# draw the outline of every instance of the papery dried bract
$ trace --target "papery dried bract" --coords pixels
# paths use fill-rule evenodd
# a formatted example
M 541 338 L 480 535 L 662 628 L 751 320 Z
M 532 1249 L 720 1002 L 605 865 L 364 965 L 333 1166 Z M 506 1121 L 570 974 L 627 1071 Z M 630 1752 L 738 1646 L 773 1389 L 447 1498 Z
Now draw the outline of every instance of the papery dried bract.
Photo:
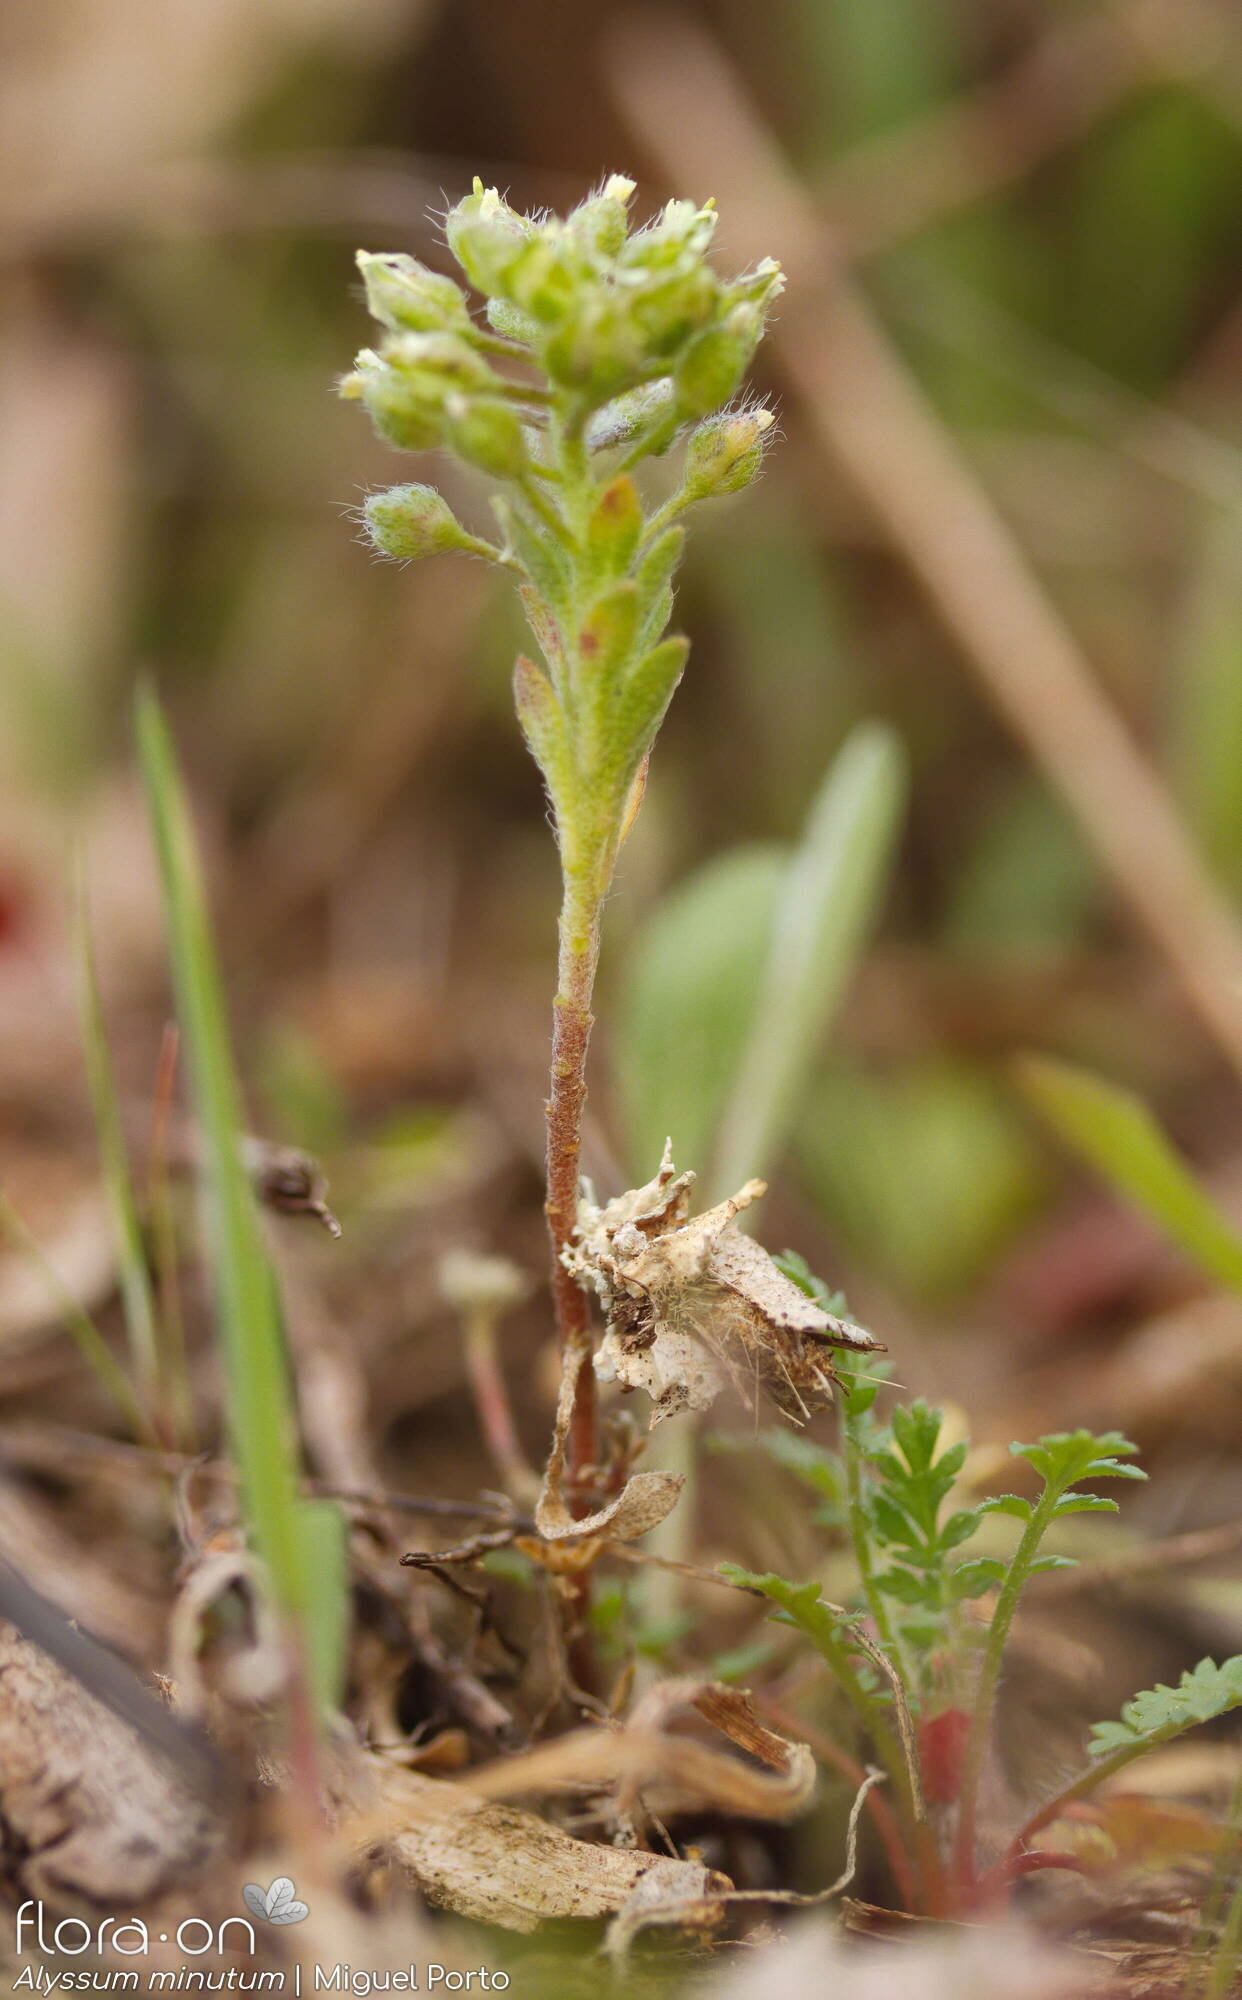
M 653 1403 L 652 1425 L 685 1409 L 705 1410 L 729 1383 L 752 1405 L 759 1387 L 794 1421 L 804 1421 L 832 1400 L 832 1346 L 870 1353 L 880 1347 L 866 1331 L 826 1312 L 788 1279 L 765 1250 L 737 1228 L 736 1214 L 765 1191 L 765 1183 L 753 1179 L 735 1196 L 693 1219 L 688 1216 L 694 1173 L 675 1174 L 668 1144 L 655 1179 L 600 1206 L 588 1184 L 580 1204 L 577 1238 L 564 1261 L 579 1283 L 596 1291 L 605 1311 L 608 1331 L 594 1359 L 597 1376 L 646 1391 Z

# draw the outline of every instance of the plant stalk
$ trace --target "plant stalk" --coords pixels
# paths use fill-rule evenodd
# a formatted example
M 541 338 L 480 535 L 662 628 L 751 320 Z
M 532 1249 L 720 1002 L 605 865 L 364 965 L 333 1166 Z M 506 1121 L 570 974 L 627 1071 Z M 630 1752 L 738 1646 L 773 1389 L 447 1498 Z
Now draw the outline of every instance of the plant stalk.
M 975 1882 L 975 1850 L 978 1790 L 991 1736 L 993 1714 L 1008 1634 L 1041 1541 L 1053 1517 L 1061 1489 L 1050 1485 L 1031 1514 L 1002 1586 L 989 1628 L 976 1691 L 970 1730 L 963 1757 L 955 1857 L 959 1888 L 965 1893 Z
M 546 1107 L 546 1215 L 550 1240 L 555 1321 L 562 1357 L 572 1357 L 577 1372 L 566 1458 L 568 1498 L 575 1511 L 584 1512 L 582 1488 L 586 1474 L 597 1458 L 596 1401 L 587 1297 L 562 1262 L 576 1232 L 583 1116 L 587 1094 L 586 1068 L 593 1018 L 591 1007 L 598 958 L 601 897 L 585 886 L 576 872 L 567 876 L 559 927 L 558 988 L 553 1005 L 553 1036 L 550 1091 Z

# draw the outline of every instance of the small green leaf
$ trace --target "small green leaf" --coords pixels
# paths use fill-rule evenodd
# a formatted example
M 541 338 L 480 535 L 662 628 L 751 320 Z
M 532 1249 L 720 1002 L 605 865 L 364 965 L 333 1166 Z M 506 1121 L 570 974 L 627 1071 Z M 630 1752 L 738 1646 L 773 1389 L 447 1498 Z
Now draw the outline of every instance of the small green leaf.
M 783 860 L 778 847 L 754 845 L 728 850 L 677 886 L 655 909 L 632 946 L 620 998 L 617 1062 L 623 1118 L 632 1173 L 640 1180 L 652 1171 L 666 1135 L 672 1133 L 680 1158 L 696 1162 L 706 1155 L 739 1062 L 759 985 Z
M 825 1311 L 839 1317 L 849 1317 L 848 1303 L 845 1294 L 838 1290 L 833 1290 L 812 1272 L 805 1258 L 790 1249 L 775 1255 L 774 1260 L 786 1276 Z
M 624 789 L 651 746 L 683 672 L 689 649 L 689 640 L 679 635 L 664 639 L 629 672 L 614 701 L 608 723 L 608 742 L 602 752 L 599 776 L 602 787 Z
M 749 1042 L 722 1125 L 711 1184 L 728 1192 L 752 1175 L 765 1173 L 784 1140 L 812 1061 L 853 968 L 883 892 L 905 793 L 904 759 L 895 735 L 876 724 L 858 728 L 842 747 L 812 807 L 804 837 L 790 865 L 776 913 L 770 953 Z
M 586 535 L 586 553 L 592 566 L 600 576 L 621 576 L 626 572 L 637 547 L 643 524 L 643 514 L 636 487 L 629 477 L 622 474 L 605 486 L 598 498 L 588 521 Z
M 540 668 L 525 655 L 519 655 L 514 668 L 513 687 L 516 712 L 527 745 L 546 781 L 559 819 L 572 797 L 572 777 L 565 717 L 550 681 Z
M 1178 1245 L 1207 1273 L 1232 1289 L 1242 1291 L 1242 1238 L 1181 1160 L 1146 1105 L 1135 1093 L 1068 1063 L 1033 1054 L 1021 1059 L 1014 1068 L 1022 1094 L 1068 1145 L 1150 1217 Z
M 710 1661 L 708 1671 L 712 1679 L 730 1684 L 747 1680 L 772 1658 L 772 1644 L 766 1640 L 760 1640 L 719 1653 Z
M 1137 1451 L 1137 1447 L 1119 1433 L 1112 1432 L 1098 1435 L 1081 1428 L 1075 1432 L 1046 1435 L 1032 1444 L 1011 1443 L 1010 1452 L 1027 1460 L 1050 1489 L 1063 1491 L 1087 1477 L 1141 1479 L 1147 1477 L 1140 1468 L 1121 1462 Z
M 939 1437 L 942 1419 L 940 1412 L 933 1410 L 920 1398 L 910 1405 L 897 1405 L 892 1414 L 892 1430 L 894 1439 L 913 1473 L 931 1467 Z
M 998 1513 L 1008 1515 L 1024 1522 L 1029 1522 L 1032 1511 L 1031 1501 L 1017 1495 L 1006 1494 L 989 1498 L 981 1503 L 979 1511 L 983 1513 Z
M 948 1580 L 950 1593 L 954 1602 L 978 1597 L 1003 1583 L 1006 1573 L 1006 1566 L 995 1558 L 978 1558 L 962 1564 L 951 1572 Z
M 624 579 L 608 588 L 594 602 L 580 626 L 577 637 L 577 649 L 583 681 L 586 688 L 598 687 L 607 694 L 618 681 L 628 664 L 635 645 L 640 606 L 637 586 L 631 580 Z
M 923 1537 L 919 1525 L 898 1502 L 891 1492 L 879 1491 L 872 1495 L 868 1507 L 869 1517 L 883 1540 L 892 1545 L 913 1548 L 921 1546 Z
M 1082 1513 L 1116 1513 L 1118 1509 L 1117 1501 L 1105 1496 L 1069 1492 L 1058 1499 L 1053 1510 L 1053 1518 Z
M 1218 1664 L 1209 1659 L 1201 1660 L 1195 1668 L 1183 1674 L 1176 1689 L 1160 1684 L 1135 1696 L 1123 1709 L 1120 1721 L 1094 1725 L 1089 1748 L 1094 1756 L 1110 1755 L 1127 1749 L 1137 1753 L 1167 1741 L 1191 1726 L 1213 1720 L 1242 1704 L 1242 1654 Z
M 512 550 L 541 597 L 561 615 L 567 612 L 573 596 L 573 577 L 564 548 L 532 511 L 520 500 L 510 495 L 492 499 L 493 511 Z
M 927 1603 L 927 1585 L 923 1579 L 904 1569 L 892 1569 L 877 1574 L 874 1581 L 882 1591 L 904 1603 L 913 1605 Z
M 960 1510 L 951 1515 L 939 1530 L 937 1541 L 941 1551 L 950 1551 L 962 1545 L 976 1533 L 980 1524 L 980 1514 L 978 1510 Z
M 844 1472 L 838 1455 L 813 1444 L 799 1432 L 782 1428 L 762 1432 L 758 1442 L 772 1460 L 786 1468 L 808 1487 L 830 1503 L 840 1503 L 844 1494 Z

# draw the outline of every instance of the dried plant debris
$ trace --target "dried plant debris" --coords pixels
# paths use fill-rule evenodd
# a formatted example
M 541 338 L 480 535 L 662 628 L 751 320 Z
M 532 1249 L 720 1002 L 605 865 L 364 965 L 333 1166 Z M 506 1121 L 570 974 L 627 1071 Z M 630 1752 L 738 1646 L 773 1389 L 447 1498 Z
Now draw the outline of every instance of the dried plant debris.
M 784 1822 L 796 1818 L 810 1803 L 816 1784 L 815 1760 L 806 1745 L 790 1741 L 758 1724 L 748 1693 L 709 1681 L 667 1680 L 650 1687 L 622 1725 L 586 1728 L 472 1771 L 463 1781 L 464 1788 L 496 1801 L 569 1790 L 616 1791 L 613 1803 L 601 1811 L 622 1827 L 645 1834 L 651 1814 L 663 1823 L 682 1815 L 712 1812 L 746 1819 Z M 698 1718 L 718 1735 L 705 1740 L 685 1732 L 685 1725 Z M 720 1747 L 719 1735 L 734 1748 Z
M 165 1754 L 163 1736 L 175 1727 L 169 1717 L 158 1741 L 142 1722 L 119 1714 L 112 1682 L 126 1670 L 103 1655 L 103 1699 L 12 1624 L 0 1620 L 0 1830 L 6 1887 L 67 1912 L 118 1905 L 137 1910 L 169 1889 L 187 1886 L 217 1853 L 225 1828 L 219 1805 L 204 1788 L 198 1766 Z M 144 1690 L 134 1681 L 133 1712 L 145 1709 Z
M 546 1920 L 607 1917 L 621 1910 L 642 1883 L 662 1903 L 679 1908 L 687 1925 L 709 1927 L 721 1919 L 730 1880 L 700 1863 L 636 1849 L 597 1845 L 574 1838 L 530 1812 L 478 1797 L 461 1786 L 376 1764 L 374 1768 L 376 1803 L 355 1827 L 354 1838 L 358 1850 L 385 1852 L 408 1871 L 427 1901 L 461 1915 L 519 1932 L 531 1932 Z
M 567 1347 L 562 1358 L 562 1375 L 552 1441 L 535 1514 L 537 1533 L 547 1543 L 592 1536 L 617 1541 L 637 1540 L 657 1525 L 674 1509 L 684 1483 L 683 1475 L 667 1471 L 638 1472 L 631 1476 L 619 1494 L 599 1509 L 585 1516 L 574 1515 L 564 1491 L 567 1452 L 579 1362 L 577 1352 Z
M 832 1401 L 832 1346 L 873 1353 L 881 1347 L 864 1329 L 824 1311 L 784 1275 L 766 1251 L 737 1227 L 736 1214 L 765 1192 L 765 1183 L 753 1179 L 734 1196 L 695 1218 L 688 1216 L 694 1172 L 675 1173 L 668 1143 L 656 1179 L 599 1206 L 588 1183 L 579 1206 L 577 1237 L 564 1262 L 580 1284 L 597 1292 L 608 1326 L 594 1365 L 599 1378 L 646 1391 L 654 1403 L 651 1425 L 685 1410 L 704 1410 L 731 1384 L 751 1407 L 762 1387 L 786 1416 L 801 1423 Z
M 506 1929 L 529 1932 L 549 1920 L 626 1915 L 627 1934 L 652 1920 L 707 1931 L 719 1923 L 733 1889 L 728 1878 L 693 1859 L 648 1851 L 647 1828 L 678 1814 L 718 1813 L 780 1823 L 804 1812 L 815 1789 L 815 1767 L 809 1751 L 758 1724 L 747 1695 L 713 1682 L 679 1679 L 654 1685 L 624 1723 L 586 1729 L 483 1766 L 454 1783 L 399 1768 L 388 1758 L 364 1751 L 341 1761 L 343 1834 L 356 1854 L 386 1857 L 404 1869 L 429 1903 Z M 599 1828 L 598 1840 L 581 1839 L 511 1801 L 560 1794 L 575 1798 Z M 684 1733 L 696 1723 L 707 1738 Z

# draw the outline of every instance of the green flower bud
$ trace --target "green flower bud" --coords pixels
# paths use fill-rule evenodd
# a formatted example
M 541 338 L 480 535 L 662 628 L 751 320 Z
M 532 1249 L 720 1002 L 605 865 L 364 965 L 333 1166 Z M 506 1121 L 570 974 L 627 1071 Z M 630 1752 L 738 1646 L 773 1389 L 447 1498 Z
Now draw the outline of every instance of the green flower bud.
M 687 340 L 710 324 L 721 304 L 721 288 L 713 272 L 703 263 L 692 261 L 634 290 L 628 307 L 636 330 L 654 355 L 672 357 Z
M 450 333 L 403 333 L 389 337 L 378 354 L 368 349 L 358 356 L 354 374 L 342 384 L 342 394 L 362 399 L 379 434 L 399 448 L 420 451 L 440 445 L 444 432 L 444 405 L 449 395 L 463 391 L 487 393 L 499 387 L 499 379 L 467 342 Z
M 588 427 L 587 442 L 592 452 L 634 442 L 643 432 L 661 428 L 672 413 L 674 402 L 673 384 L 666 376 L 653 382 L 644 384 L 619 396 L 598 411 Z
M 598 256 L 608 258 L 615 257 L 626 240 L 628 224 L 628 204 L 635 190 L 635 182 L 621 176 L 609 176 L 599 192 L 589 197 L 574 210 L 568 218 L 567 229 Z
M 357 358 L 354 372 L 343 379 L 339 391 L 344 399 L 362 401 L 378 434 L 397 448 L 415 451 L 432 449 L 440 443 L 442 435 L 442 416 L 436 403 L 411 391 L 409 384 L 382 357 L 371 350 L 364 350 Z
M 528 453 L 522 423 L 512 406 L 499 400 L 471 399 L 454 394 L 446 405 L 446 441 L 461 458 L 492 476 L 514 479 L 521 476 L 528 464 Z
M 529 345 L 537 338 L 540 330 L 538 322 L 505 299 L 493 298 L 487 302 L 486 316 L 491 327 L 498 335 Z
M 691 202 L 673 200 L 668 203 L 660 216 L 628 239 L 623 260 L 629 268 L 640 268 L 654 272 L 667 269 L 683 261 L 696 261 L 702 258 L 710 246 L 717 224 L 714 203 L 709 202 L 700 208 Z
M 785 287 L 785 276 L 779 264 L 771 258 L 764 258 L 755 268 L 753 272 L 735 282 L 730 289 L 732 296 L 741 302 L 757 306 L 764 312 L 781 295 Z
M 587 392 L 596 401 L 614 397 L 643 377 L 644 348 L 641 333 L 634 323 L 628 300 L 610 295 L 589 295 L 572 315 L 543 342 L 541 353 L 545 369 L 554 380 Z
M 682 492 L 690 501 L 737 492 L 752 482 L 761 468 L 764 452 L 764 438 L 774 421 L 773 411 L 762 408 L 725 412 L 698 425 L 688 441 Z
M 431 271 L 412 256 L 401 254 L 376 254 L 359 251 L 355 259 L 364 281 L 368 307 L 373 317 L 391 329 L 424 332 L 444 330 L 462 332 L 470 326 L 470 316 L 464 293 L 451 278 Z
M 547 224 L 539 234 L 512 257 L 505 271 L 503 287 L 506 297 L 524 313 L 542 325 L 558 322 L 581 296 L 584 284 L 590 284 L 590 273 L 585 269 L 580 251 L 559 225 Z
M 424 484 L 405 484 L 369 496 L 362 507 L 365 529 L 374 547 L 384 555 L 402 561 L 419 559 L 436 553 L 477 546 L 474 538 L 461 526 L 438 491 Z
M 472 193 L 450 210 L 446 219 L 446 236 L 450 250 L 473 284 L 485 294 L 507 293 L 507 273 L 515 257 L 536 234 L 536 225 L 509 207 L 494 188 L 485 190 L 476 176 Z
M 485 360 L 466 340 L 451 332 L 397 333 L 384 340 L 379 358 L 391 370 L 428 397 L 441 398 L 454 389 L 476 393 L 495 392 L 500 386 L 500 379 Z
M 705 416 L 730 400 L 736 391 L 757 347 L 763 328 L 762 314 L 752 305 L 738 305 L 731 310 L 726 319 L 694 338 L 679 357 L 673 374 L 680 409 L 688 416 Z

